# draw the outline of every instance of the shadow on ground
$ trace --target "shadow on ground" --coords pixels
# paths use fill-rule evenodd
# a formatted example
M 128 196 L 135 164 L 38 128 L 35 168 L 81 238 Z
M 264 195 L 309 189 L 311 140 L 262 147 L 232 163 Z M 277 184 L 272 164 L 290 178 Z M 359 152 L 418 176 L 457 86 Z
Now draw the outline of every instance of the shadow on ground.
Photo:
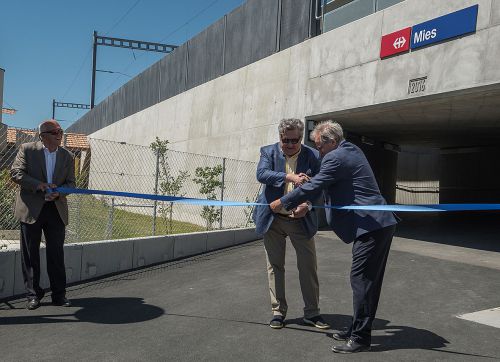
M 28 312 L 38 314 L 9 317 L 2 317 L 0 320 L 0 325 L 28 324 L 49 323 L 64 323 L 85 322 L 101 324 L 123 324 L 138 323 L 157 318 L 165 314 L 165 312 L 162 308 L 144 303 L 143 298 L 130 298 L 126 297 L 108 298 L 94 298 L 89 298 L 71 299 L 72 307 L 64 308 L 64 314 L 41 314 L 50 304 L 43 301 L 41 307 L 35 311 Z M 61 307 L 57 307 L 57 311 L 61 311 Z

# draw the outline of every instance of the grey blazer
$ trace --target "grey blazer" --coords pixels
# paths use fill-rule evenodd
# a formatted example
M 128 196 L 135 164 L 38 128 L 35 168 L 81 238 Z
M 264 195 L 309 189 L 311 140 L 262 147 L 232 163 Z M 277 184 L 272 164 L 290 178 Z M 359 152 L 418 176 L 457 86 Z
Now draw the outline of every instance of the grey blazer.
M 307 183 L 281 198 L 281 202 L 286 209 L 291 209 L 309 198 L 319 190 L 323 190 L 326 205 L 338 205 L 342 206 L 353 205 L 382 205 L 387 203 L 380 192 L 372 170 L 363 152 L 356 145 L 343 140 L 336 149 L 326 154 L 322 161 L 319 173 Z M 386 227 L 397 223 L 398 221 L 392 212 L 360 210 L 340 210 L 326 208 L 326 214 L 327 220 L 332 229 L 344 242 L 349 243 L 366 233 Z
M 35 223 L 39 216 L 45 202 L 44 197 L 44 193 L 36 190 L 37 186 L 42 182 L 47 183 L 47 174 L 43 144 L 39 142 L 26 143 L 21 145 L 11 168 L 11 177 L 13 181 L 21 186 L 16 199 L 15 216 L 19 221 L 30 224 Z M 64 148 L 59 147 L 57 151 L 56 162 L 53 175 L 53 183 L 60 187 L 67 187 L 71 188 L 75 187 L 75 171 L 73 154 Z M 59 198 L 55 200 L 55 205 L 64 224 L 68 225 L 68 208 L 66 195 L 61 194 Z

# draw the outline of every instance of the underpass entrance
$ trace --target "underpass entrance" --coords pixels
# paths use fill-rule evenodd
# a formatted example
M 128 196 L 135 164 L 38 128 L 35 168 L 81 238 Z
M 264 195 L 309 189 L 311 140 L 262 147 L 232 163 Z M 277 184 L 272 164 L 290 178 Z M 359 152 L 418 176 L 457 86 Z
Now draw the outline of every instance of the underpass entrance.
M 495 164 L 500 158 L 500 85 L 495 85 L 436 95 L 415 98 L 389 103 L 334 112 L 313 117 L 308 117 L 306 139 L 317 122 L 328 119 L 338 121 L 342 126 L 346 134 L 346 138 L 360 147 L 365 153 L 373 169 L 382 192 L 388 203 L 410 204 L 463 203 L 500 203 L 499 167 Z

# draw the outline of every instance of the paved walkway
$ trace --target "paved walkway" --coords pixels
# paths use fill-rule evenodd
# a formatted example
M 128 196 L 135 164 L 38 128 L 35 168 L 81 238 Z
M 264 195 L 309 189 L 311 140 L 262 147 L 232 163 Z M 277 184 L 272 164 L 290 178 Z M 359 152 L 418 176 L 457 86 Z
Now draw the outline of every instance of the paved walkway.
M 302 306 L 293 249 L 289 247 L 287 257 L 287 295 L 289 303 L 288 324 L 283 330 L 272 330 L 268 325 L 270 313 L 263 247 L 261 241 L 70 287 L 68 295 L 75 305 L 69 309 L 48 305 L 46 296 L 42 307 L 34 311 L 24 309 L 25 300 L 13 300 L 0 304 L 0 361 L 57 361 L 61 360 L 126 361 L 327 361 L 335 360 L 366 361 L 430 361 L 439 360 L 462 361 L 487 361 L 500 360 L 499 328 L 458 318 L 462 314 L 500 307 L 500 223 L 492 223 L 499 215 L 489 215 L 492 219 L 465 216 L 463 220 L 440 220 L 419 216 L 402 221 L 390 255 L 379 310 L 375 324 L 372 351 L 347 357 L 330 352 L 332 330 L 322 331 L 301 324 Z M 322 231 L 317 238 L 322 313 L 335 330 L 347 325 L 352 308 L 348 274 L 350 263 L 350 246 L 342 243 L 329 231 Z

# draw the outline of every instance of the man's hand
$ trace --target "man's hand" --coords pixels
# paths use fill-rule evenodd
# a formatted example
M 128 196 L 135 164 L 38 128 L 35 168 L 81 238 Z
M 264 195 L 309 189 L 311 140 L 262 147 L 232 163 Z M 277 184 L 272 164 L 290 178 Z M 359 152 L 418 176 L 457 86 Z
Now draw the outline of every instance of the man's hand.
M 301 218 L 305 216 L 309 210 L 307 202 L 305 202 L 301 204 L 292 212 L 291 217 L 296 218 Z
M 302 185 L 310 180 L 310 177 L 306 174 L 305 173 L 293 174 L 292 173 L 286 175 L 286 180 L 287 182 L 291 182 L 297 187 Z
M 273 201 L 270 205 L 271 210 L 275 213 L 278 213 L 283 207 L 283 206 L 280 199 L 276 199 L 278 200 Z
M 58 192 L 52 192 L 45 195 L 45 201 L 52 201 L 56 200 L 60 196 Z
M 38 191 L 46 192 L 45 191 L 50 188 L 55 188 L 58 186 L 54 184 L 44 183 L 43 182 L 39 184 L 38 185 L 36 189 Z
M 46 201 L 53 201 L 59 197 L 59 193 L 57 192 L 51 192 L 47 193 L 47 190 L 57 188 L 57 185 L 55 184 L 41 183 L 37 186 L 37 190 L 39 190 L 46 193 L 45 198 Z

